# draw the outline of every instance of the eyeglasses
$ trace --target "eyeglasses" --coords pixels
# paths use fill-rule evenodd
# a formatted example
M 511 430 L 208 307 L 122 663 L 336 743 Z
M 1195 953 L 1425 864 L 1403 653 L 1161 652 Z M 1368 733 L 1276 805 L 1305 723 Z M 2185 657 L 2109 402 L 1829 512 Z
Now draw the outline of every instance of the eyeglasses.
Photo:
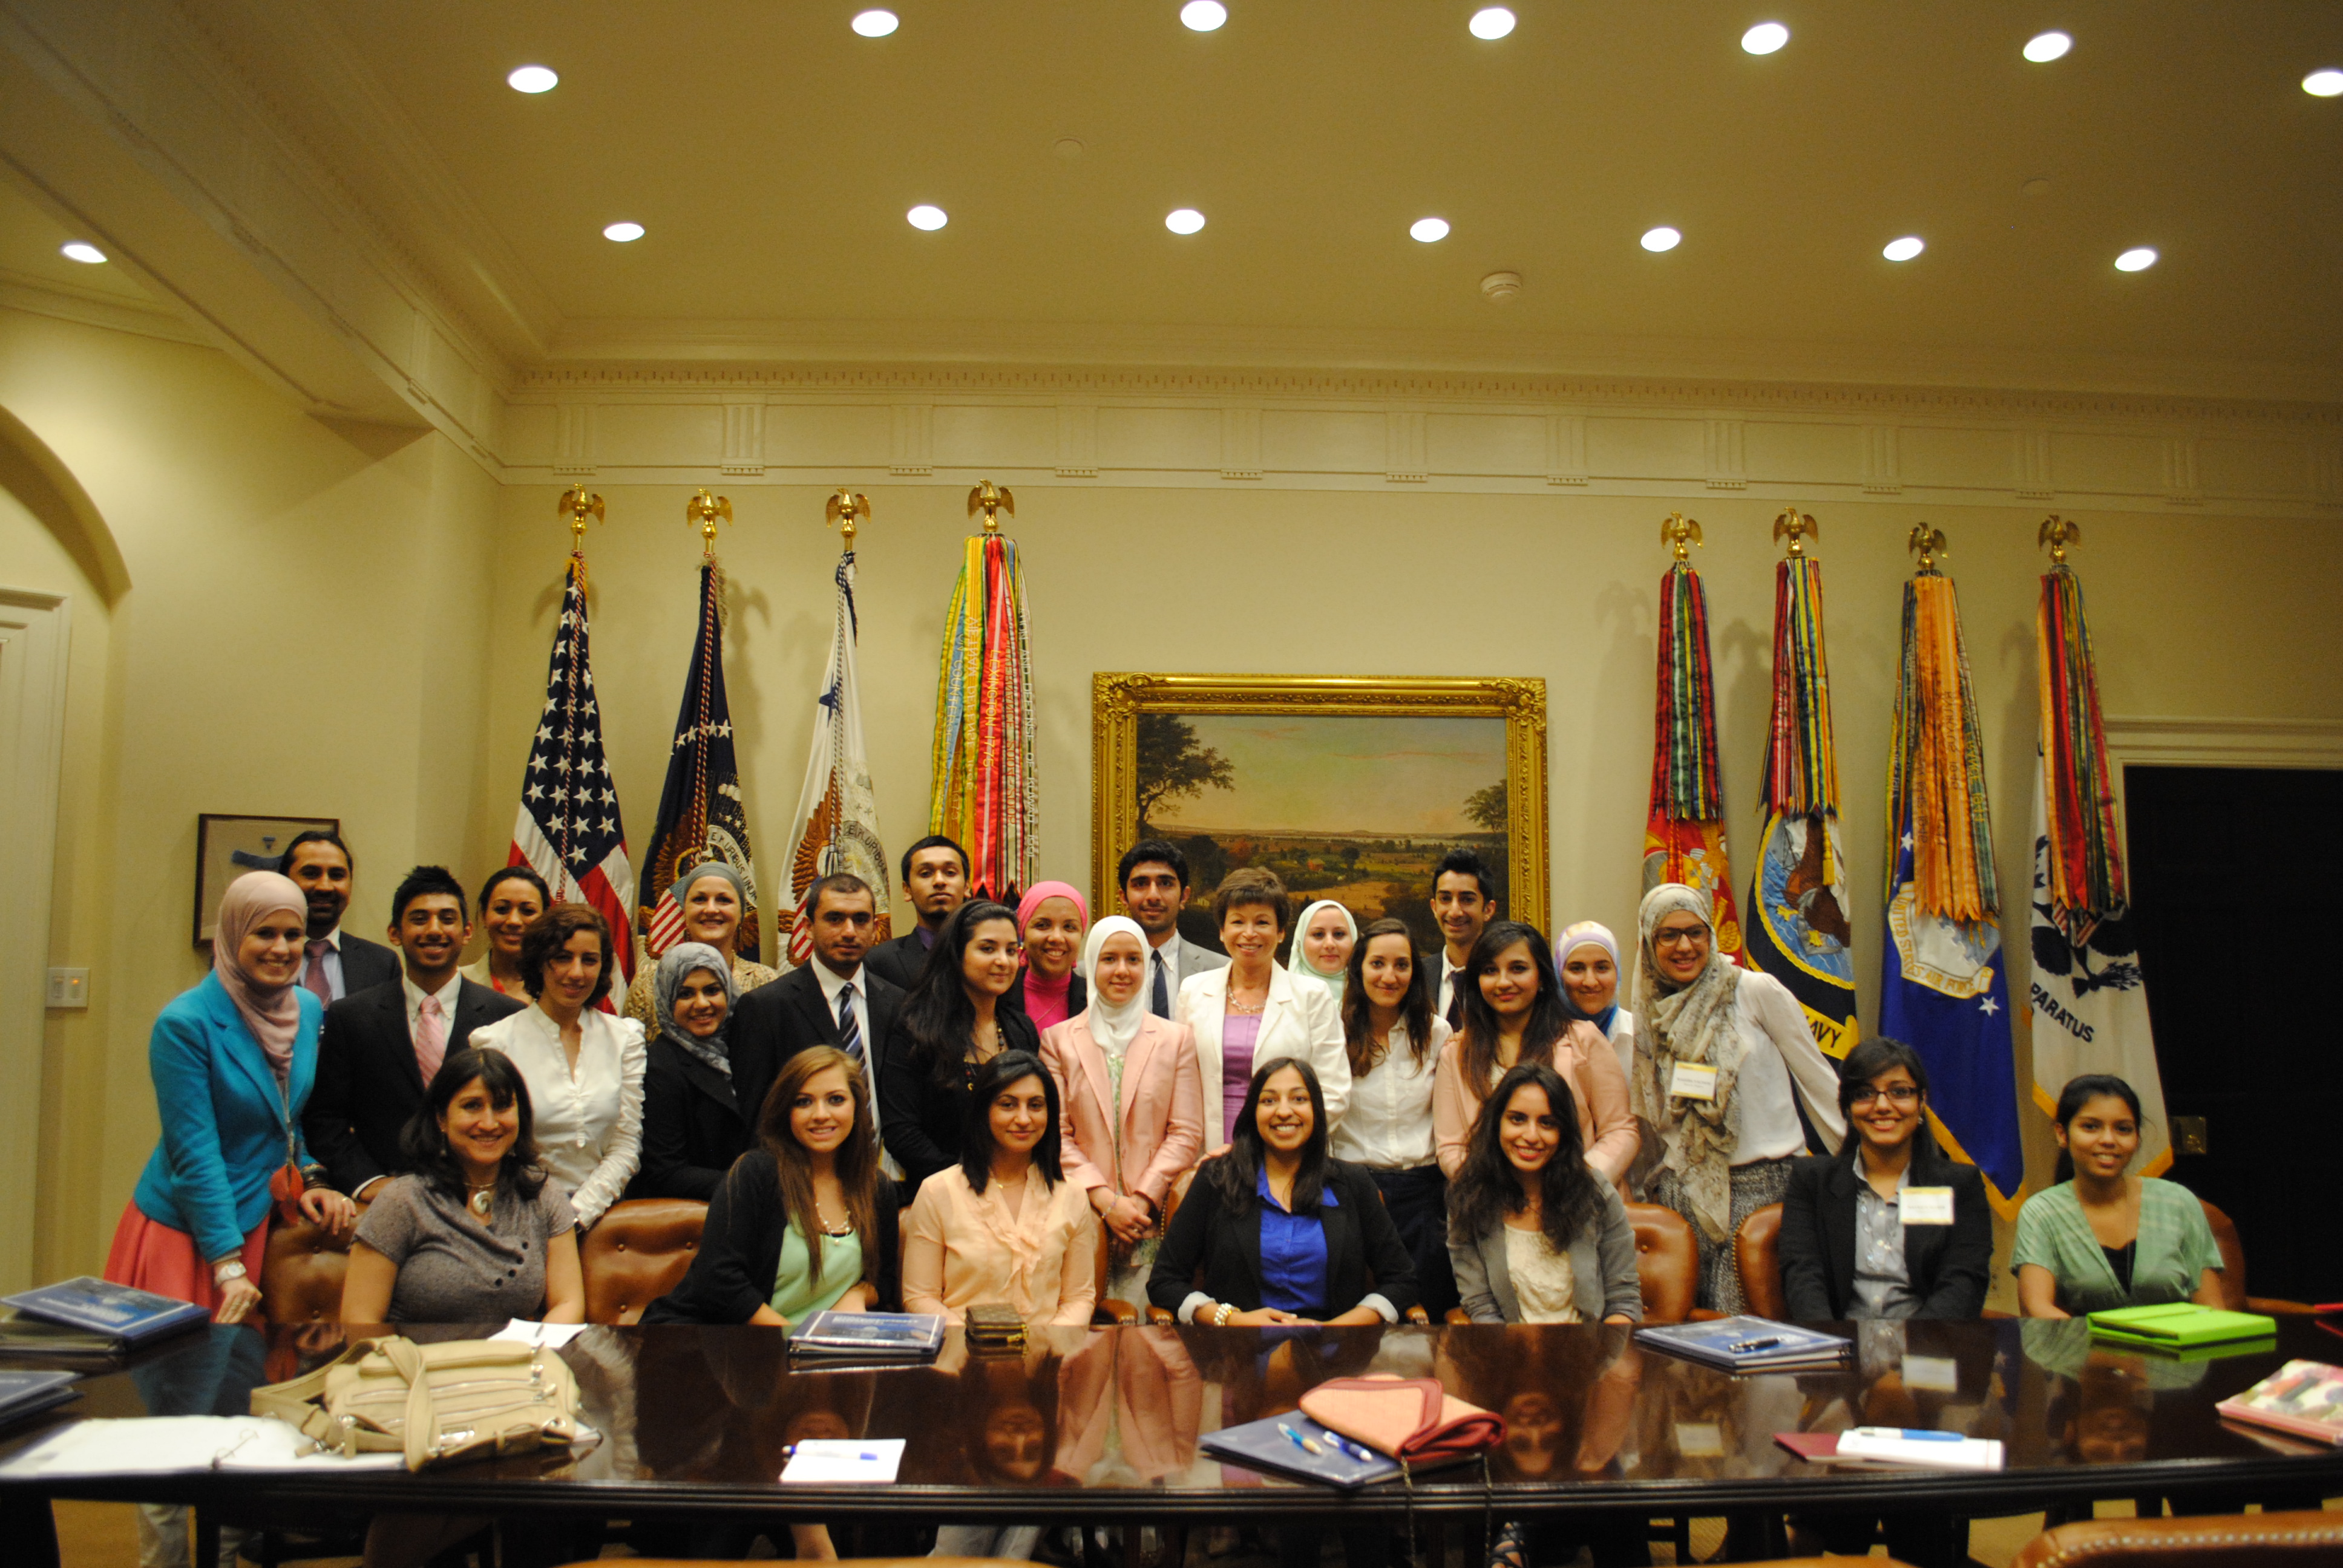
M 1884 1090 L 1866 1086 L 1856 1091 L 1851 1098 L 1851 1106 L 1861 1106 L 1872 1103 L 1883 1097 L 1898 1108 L 1909 1107 L 1919 1100 L 1921 1092 L 1917 1088 L 1908 1084 L 1891 1085 Z
M 1652 939 L 1654 948 L 1685 945 L 1706 945 L 1711 935 L 1705 925 L 1689 928 L 1664 929 L 1654 931 Z

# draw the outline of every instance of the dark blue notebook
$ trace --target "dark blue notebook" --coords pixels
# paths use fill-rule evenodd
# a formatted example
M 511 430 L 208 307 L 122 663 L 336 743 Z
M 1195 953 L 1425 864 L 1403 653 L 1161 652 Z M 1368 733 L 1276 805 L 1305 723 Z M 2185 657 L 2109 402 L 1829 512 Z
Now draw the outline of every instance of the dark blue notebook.
M 1250 1469 L 1332 1485 L 1348 1491 L 1401 1474 L 1400 1462 L 1350 1443 L 1338 1443 L 1327 1429 L 1297 1411 L 1202 1435 L 1199 1445 L 1218 1458 Z M 1319 1449 L 1313 1455 L 1304 1445 L 1305 1442 Z
M 123 1350 L 130 1349 L 168 1333 L 209 1322 L 210 1312 L 203 1307 L 87 1276 L 3 1298 L 0 1302 L 28 1317 L 111 1337 Z
M 1789 1372 L 1827 1368 L 1843 1363 L 1852 1350 L 1850 1342 L 1836 1335 L 1753 1316 L 1745 1315 L 1717 1320 L 1637 1328 L 1633 1335 L 1637 1343 L 1732 1372 Z
M 0 1372 L 0 1426 L 8 1425 L 22 1418 L 43 1412 L 79 1396 L 74 1385 L 78 1380 L 78 1373 L 61 1371 Z

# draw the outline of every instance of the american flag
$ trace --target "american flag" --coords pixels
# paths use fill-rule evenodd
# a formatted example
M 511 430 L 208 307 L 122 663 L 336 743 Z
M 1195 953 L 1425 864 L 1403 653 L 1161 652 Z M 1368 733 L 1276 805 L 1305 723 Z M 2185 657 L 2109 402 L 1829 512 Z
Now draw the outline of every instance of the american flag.
M 615 786 L 608 767 L 588 654 L 588 631 L 583 557 L 573 554 L 549 665 L 548 692 L 531 747 L 508 864 L 528 864 L 545 879 L 557 900 L 590 904 L 603 914 L 616 938 L 619 990 L 632 972 L 633 950 L 628 916 L 636 890 Z

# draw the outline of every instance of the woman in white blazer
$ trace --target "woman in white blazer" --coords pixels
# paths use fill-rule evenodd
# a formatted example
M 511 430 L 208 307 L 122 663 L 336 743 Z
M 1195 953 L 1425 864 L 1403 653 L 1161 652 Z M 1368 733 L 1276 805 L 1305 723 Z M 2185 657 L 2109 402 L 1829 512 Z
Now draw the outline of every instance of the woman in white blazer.
M 1352 1080 L 1339 1012 L 1332 994 L 1321 981 L 1299 980 L 1273 960 L 1289 919 L 1287 895 L 1277 877 L 1264 870 L 1245 867 L 1228 874 L 1214 895 L 1214 913 L 1232 962 L 1225 968 L 1192 975 L 1182 981 L 1174 1017 L 1193 1037 L 1203 1102 L 1204 1142 L 1209 1152 L 1226 1147 L 1255 1071 L 1268 1060 L 1289 1058 L 1307 1060 L 1320 1079 L 1330 1129 L 1338 1123 L 1349 1099 Z
M 522 974 L 533 1005 L 473 1031 L 469 1044 L 502 1050 L 527 1081 L 539 1157 L 569 1199 L 580 1233 L 592 1227 L 624 1191 L 639 1164 L 647 1048 L 641 1023 L 598 1010 L 616 979 L 614 939 L 599 913 L 588 906 L 558 902 L 530 923 L 521 944 Z

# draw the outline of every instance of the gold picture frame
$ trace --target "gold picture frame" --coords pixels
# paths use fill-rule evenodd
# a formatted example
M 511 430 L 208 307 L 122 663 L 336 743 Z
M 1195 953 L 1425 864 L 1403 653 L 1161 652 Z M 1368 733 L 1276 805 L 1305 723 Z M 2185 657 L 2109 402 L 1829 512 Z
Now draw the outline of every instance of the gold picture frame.
M 1092 801 L 1093 834 L 1091 910 L 1101 915 L 1117 908 L 1116 868 L 1123 853 L 1141 838 L 1140 776 L 1141 720 L 1151 715 L 1269 718 L 1502 719 L 1506 916 L 1546 930 L 1549 909 L 1548 781 L 1545 681 L 1540 678 L 1378 678 L 1117 672 L 1093 673 Z

